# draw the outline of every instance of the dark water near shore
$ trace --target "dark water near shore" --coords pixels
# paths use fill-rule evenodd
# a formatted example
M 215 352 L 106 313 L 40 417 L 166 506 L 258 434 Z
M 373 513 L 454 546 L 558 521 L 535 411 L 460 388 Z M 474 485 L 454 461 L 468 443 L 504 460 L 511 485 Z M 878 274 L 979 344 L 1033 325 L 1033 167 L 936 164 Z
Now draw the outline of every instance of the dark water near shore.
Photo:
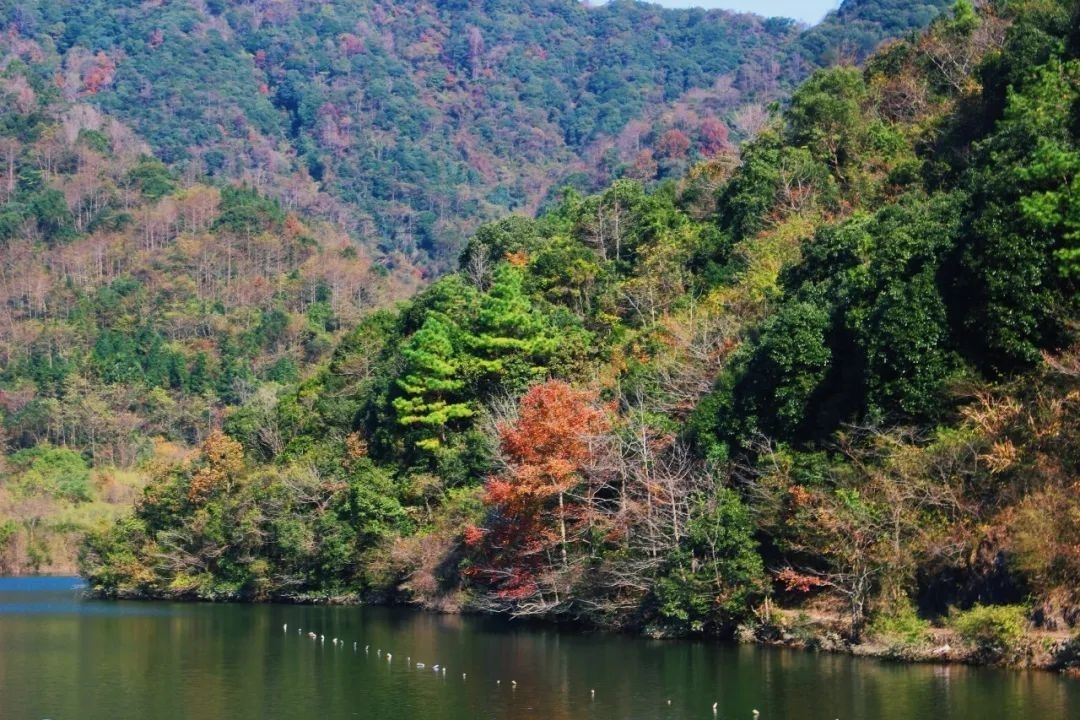
M 652 641 L 640 638 L 576 633 L 537 626 L 381 608 L 101 602 L 81 599 L 76 579 L 0 579 L 0 719 L 165 720 L 370 718 L 374 720 L 571 719 L 593 720 L 713 718 L 712 703 L 718 702 L 717 719 L 749 719 L 755 707 L 764 719 L 984 720 L 1080 718 L 1080 682 L 1041 672 L 1022 673 L 960 667 L 908 666 L 847 657 L 709 643 Z M 308 630 L 326 635 L 325 643 L 308 639 Z M 448 668 L 445 674 L 430 669 L 437 663 Z

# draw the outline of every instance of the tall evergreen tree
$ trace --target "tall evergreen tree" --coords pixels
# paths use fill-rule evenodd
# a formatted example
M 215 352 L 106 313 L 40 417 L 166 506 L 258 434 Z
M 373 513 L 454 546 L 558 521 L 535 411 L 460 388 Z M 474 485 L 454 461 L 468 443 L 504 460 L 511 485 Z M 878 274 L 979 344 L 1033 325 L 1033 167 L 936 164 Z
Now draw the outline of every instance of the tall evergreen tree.
M 461 378 L 460 359 L 457 355 L 452 338 L 452 324 L 434 314 L 427 318 L 420 330 L 415 333 L 402 350 L 406 365 L 404 373 L 396 383 L 405 394 L 392 402 L 401 426 L 422 428 L 422 436 L 414 443 L 419 447 L 432 450 L 440 446 L 446 436 L 446 425 L 452 421 L 471 417 L 475 412 L 468 403 L 456 401 L 466 382 Z
M 524 274 L 520 267 L 505 262 L 495 269 L 491 289 L 481 297 L 471 332 L 465 339 L 470 353 L 468 360 L 479 394 L 488 394 L 497 387 L 512 391 L 520 391 L 545 373 L 547 362 L 556 347 L 556 342 L 544 317 L 536 311 L 523 288 Z

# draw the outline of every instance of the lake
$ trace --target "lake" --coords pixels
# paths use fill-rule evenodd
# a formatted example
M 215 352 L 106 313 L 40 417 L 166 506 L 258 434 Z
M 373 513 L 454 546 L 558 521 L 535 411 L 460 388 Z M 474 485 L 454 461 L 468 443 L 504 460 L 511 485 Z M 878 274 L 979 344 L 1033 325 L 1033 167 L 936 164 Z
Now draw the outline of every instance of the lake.
M 1080 682 L 1044 672 L 1013 672 L 952 666 L 903 665 L 850 657 L 705 642 L 666 641 L 579 632 L 485 618 L 438 615 L 393 608 L 104 602 L 82 599 L 79 580 L 71 578 L 0 579 L 0 719 L 203 720 L 366 718 L 377 720 L 569 719 L 598 720 L 700 718 L 715 718 L 751 720 L 755 708 L 762 720 L 785 719 L 963 720 L 1080 718 Z M 309 630 L 325 636 L 325 641 L 309 639 Z

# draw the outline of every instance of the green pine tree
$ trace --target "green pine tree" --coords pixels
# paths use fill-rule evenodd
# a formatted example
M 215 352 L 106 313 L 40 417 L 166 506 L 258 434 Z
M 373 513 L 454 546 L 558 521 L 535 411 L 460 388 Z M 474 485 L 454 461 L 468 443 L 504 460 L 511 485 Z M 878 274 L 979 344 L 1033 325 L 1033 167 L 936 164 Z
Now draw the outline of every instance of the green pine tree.
M 423 436 L 414 444 L 424 449 L 435 450 L 445 440 L 446 425 L 452 421 L 471 417 L 475 412 L 468 403 L 455 401 L 466 383 L 461 379 L 460 362 L 452 338 L 452 325 L 450 321 L 433 314 L 428 316 L 420 330 L 413 335 L 402 350 L 407 365 L 403 374 L 396 383 L 405 394 L 392 402 L 400 425 L 407 427 L 419 427 Z
M 535 310 L 523 287 L 524 275 L 522 269 L 503 262 L 495 271 L 491 288 L 481 297 L 471 332 L 465 340 L 470 353 L 469 368 L 480 394 L 488 394 L 496 387 L 519 392 L 546 373 L 548 361 L 556 349 L 556 341 L 544 317 Z

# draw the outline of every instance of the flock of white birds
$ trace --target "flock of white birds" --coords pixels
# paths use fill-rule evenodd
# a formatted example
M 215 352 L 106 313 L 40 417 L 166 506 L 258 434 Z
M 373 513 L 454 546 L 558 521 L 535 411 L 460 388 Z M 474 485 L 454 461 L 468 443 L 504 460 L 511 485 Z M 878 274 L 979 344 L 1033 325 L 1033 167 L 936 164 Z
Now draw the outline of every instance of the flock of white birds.
M 313 641 L 325 643 L 325 635 L 309 631 L 306 635 Z M 434 673 L 445 676 L 447 672 L 446 667 L 436 663 L 431 668 Z M 344 648 L 348 642 L 336 638 L 331 638 L 332 646 Z M 719 702 L 714 702 L 711 709 L 714 716 L 718 714 Z M 427 667 L 424 662 L 415 662 L 415 668 L 421 670 Z M 385 654 L 387 663 L 392 663 L 393 655 L 388 650 Z M 413 667 L 412 658 L 407 656 L 405 660 L 406 667 Z M 376 656 L 381 659 L 384 654 L 382 648 L 376 648 Z M 755 709 L 752 712 L 754 720 L 758 720 L 760 715 L 759 711 Z M 359 652 L 358 642 L 354 641 L 352 645 L 353 652 Z M 595 689 L 590 689 L 590 698 L 595 701 L 596 693 Z M 370 655 L 370 645 L 365 645 L 363 651 L 366 655 Z M 511 680 L 510 685 L 514 690 L 519 685 L 515 680 Z M 283 633 L 288 633 L 288 623 L 282 625 Z M 303 635 L 303 628 L 297 628 L 297 635 Z M 461 674 L 462 681 L 467 680 L 467 672 Z M 501 685 L 501 679 L 496 679 L 496 685 Z M 668 699 L 666 704 L 670 706 L 672 701 Z
M 325 635 L 309 631 L 306 635 L 313 641 L 325 643 Z M 430 667 L 434 673 L 445 676 L 447 672 L 446 667 L 436 663 Z M 332 645 L 343 648 L 347 645 L 347 641 L 336 638 L 331 638 Z M 385 654 L 386 661 L 391 664 L 394 656 L 388 650 Z M 426 669 L 427 665 L 423 662 L 415 662 L 415 669 Z M 382 648 L 376 648 L 376 656 L 382 658 L 384 654 Z M 406 666 L 413 667 L 411 656 L 405 658 Z M 370 645 L 365 645 L 363 650 L 366 655 L 370 655 Z M 358 642 L 354 641 L 352 645 L 353 652 L 358 652 Z M 283 632 L 288 633 L 288 623 L 282 625 Z M 513 688 L 517 688 L 517 682 L 511 679 L 510 684 Z M 462 680 L 467 680 L 467 673 L 461 673 Z M 297 634 L 302 635 L 304 630 L 298 627 Z M 496 684 L 501 684 L 501 680 L 496 680 Z M 591 691 L 595 696 L 595 691 Z

